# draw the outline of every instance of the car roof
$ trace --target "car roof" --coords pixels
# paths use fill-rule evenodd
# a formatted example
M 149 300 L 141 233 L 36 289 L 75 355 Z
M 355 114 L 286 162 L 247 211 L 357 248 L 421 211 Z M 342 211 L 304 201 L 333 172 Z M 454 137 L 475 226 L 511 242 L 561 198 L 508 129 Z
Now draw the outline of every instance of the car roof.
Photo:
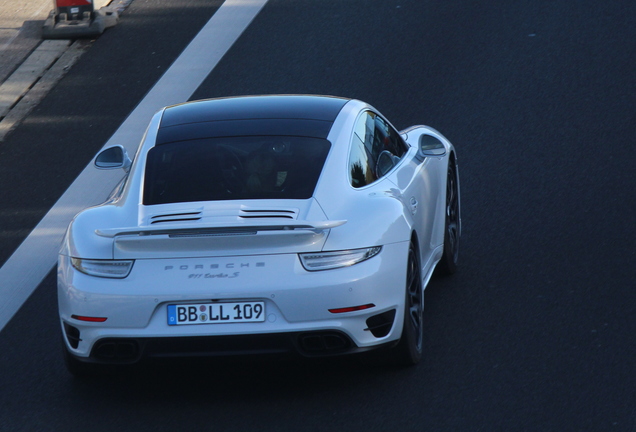
M 350 99 L 327 96 L 297 95 L 268 95 L 266 96 L 252 96 L 212 99 L 186 103 L 168 107 L 164 111 L 159 128 L 155 145 L 184 140 L 229 136 L 274 135 L 305 136 L 319 138 L 326 138 L 333 123 L 342 108 Z

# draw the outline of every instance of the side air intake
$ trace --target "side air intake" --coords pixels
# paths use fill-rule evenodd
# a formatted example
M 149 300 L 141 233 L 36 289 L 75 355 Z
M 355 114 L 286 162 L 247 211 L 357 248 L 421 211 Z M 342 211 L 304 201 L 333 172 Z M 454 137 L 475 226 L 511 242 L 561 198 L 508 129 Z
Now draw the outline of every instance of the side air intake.
M 376 315 L 369 317 L 366 321 L 368 328 L 366 329 L 372 333 L 374 337 L 379 338 L 386 336 L 390 331 L 393 325 L 396 313 L 395 308 L 386 312 Z

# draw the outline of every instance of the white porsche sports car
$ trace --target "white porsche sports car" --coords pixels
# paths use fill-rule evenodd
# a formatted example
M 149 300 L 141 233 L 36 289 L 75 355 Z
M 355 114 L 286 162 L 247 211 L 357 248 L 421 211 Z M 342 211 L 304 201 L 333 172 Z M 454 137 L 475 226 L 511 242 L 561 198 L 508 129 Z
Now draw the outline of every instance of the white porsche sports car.
M 341 355 L 385 348 L 397 363 L 416 364 L 422 356 L 423 292 L 434 270 L 450 274 L 456 269 L 461 228 L 458 165 L 454 147 L 439 132 L 427 126 L 415 126 L 399 132 L 375 109 L 362 101 L 327 96 L 273 95 L 202 100 L 164 108 L 154 116 L 132 162 L 122 146 L 109 147 L 97 156 L 94 164 L 101 169 L 122 168 L 128 174 L 106 203 L 79 213 L 70 224 L 59 256 L 58 275 L 59 312 L 67 364 L 71 372 L 78 373 L 99 364 L 127 364 L 154 357 L 295 353 L 307 356 Z

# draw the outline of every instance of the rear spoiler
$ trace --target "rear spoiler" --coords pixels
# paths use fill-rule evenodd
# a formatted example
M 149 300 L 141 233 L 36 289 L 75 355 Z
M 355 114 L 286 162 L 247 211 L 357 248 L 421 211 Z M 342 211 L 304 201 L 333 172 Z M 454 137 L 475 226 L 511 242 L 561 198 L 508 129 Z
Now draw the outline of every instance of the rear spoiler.
M 194 226 L 191 224 L 172 224 L 168 227 L 159 225 L 143 227 L 126 227 L 95 230 L 96 234 L 101 237 L 112 238 L 122 235 L 138 235 L 142 236 L 151 235 L 222 235 L 230 235 L 234 234 L 238 235 L 252 233 L 260 231 L 276 231 L 307 230 L 316 233 L 343 225 L 348 221 L 344 220 L 328 221 L 297 221 L 281 223 L 280 221 L 263 221 L 256 225 L 242 223 L 238 223 L 218 225 L 200 225 Z

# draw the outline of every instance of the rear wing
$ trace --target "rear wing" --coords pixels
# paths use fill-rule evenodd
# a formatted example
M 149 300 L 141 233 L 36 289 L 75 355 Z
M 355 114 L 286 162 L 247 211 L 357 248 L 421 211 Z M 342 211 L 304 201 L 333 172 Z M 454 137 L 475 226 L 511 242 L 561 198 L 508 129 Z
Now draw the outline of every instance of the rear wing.
M 95 230 L 95 233 L 99 236 L 109 238 L 125 235 L 137 235 L 141 236 L 152 235 L 158 235 L 181 236 L 185 235 L 194 236 L 200 235 L 204 236 L 215 235 L 242 235 L 254 233 L 261 231 L 276 231 L 307 230 L 316 233 L 343 225 L 348 221 L 344 220 L 330 221 L 297 221 L 281 223 L 280 221 L 261 221 L 257 224 L 252 225 L 248 223 L 238 223 L 218 225 L 200 225 L 194 226 L 191 224 L 172 224 L 168 226 L 126 227 Z
M 113 259 L 140 259 L 243 255 L 256 255 L 276 253 L 298 253 L 318 251 L 322 250 L 330 229 L 346 224 L 346 220 L 313 222 L 305 221 L 261 221 L 257 224 L 251 223 L 234 223 L 218 225 L 210 225 L 174 224 L 169 227 L 165 226 L 131 227 L 115 228 L 95 231 L 97 235 L 113 239 Z

